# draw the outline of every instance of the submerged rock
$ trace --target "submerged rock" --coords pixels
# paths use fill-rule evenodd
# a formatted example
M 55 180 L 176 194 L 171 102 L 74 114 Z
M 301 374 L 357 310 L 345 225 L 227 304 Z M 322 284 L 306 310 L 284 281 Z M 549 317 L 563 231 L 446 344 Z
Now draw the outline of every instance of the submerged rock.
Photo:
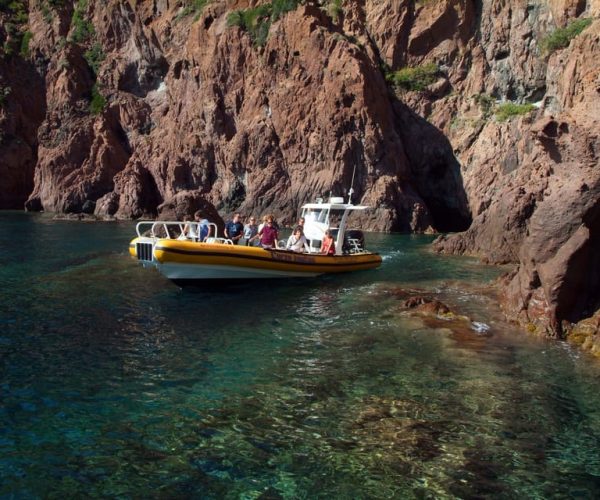
M 452 320 L 460 322 L 470 322 L 470 318 L 466 316 L 458 314 L 452 310 L 445 304 L 438 300 L 428 296 L 413 296 L 401 302 L 401 307 L 411 314 L 440 319 L 446 321 Z
M 452 314 L 448 306 L 437 300 L 431 298 L 429 297 L 419 296 L 417 297 L 411 297 L 403 302 L 403 307 L 414 310 L 416 312 L 424 314 L 430 314 L 438 316 L 446 316 Z
M 569 342 L 579 346 L 584 350 L 588 351 L 595 356 L 600 357 L 600 310 L 591 317 L 580 321 L 573 325 L 569 325 L 565 327 L 566 333 L 566 338 Z
M 408 400 L 395 400 L 373 396 L 363 401 L 351 430 L 352 434 L 361 452 L 367 453 L 373 449 L 381 449 L 382 442 L 388 451 L 385 457 L 379 457 L 383 461 L 397 461 L 396 467 L 415 459 L 420 460 L 429 460 L 439 455 L 442 451 L 438 440 L 443 432 L 443 424 L 436 424 L 419 417 L 422 411 L 422 405 L 414 401 Z

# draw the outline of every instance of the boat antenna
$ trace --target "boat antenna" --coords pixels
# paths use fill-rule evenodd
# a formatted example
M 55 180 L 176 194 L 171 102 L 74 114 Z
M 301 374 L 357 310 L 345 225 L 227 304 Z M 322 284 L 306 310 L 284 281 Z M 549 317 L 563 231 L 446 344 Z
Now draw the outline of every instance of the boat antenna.
M 352 177 L 351 184 L 350 188 L 348 192 L 348 204 L 351 205 L 352 203 L 352 195 L 354 192 L 353 185 L 355 176 L 356 168 L 356 162 L 354 165 Z

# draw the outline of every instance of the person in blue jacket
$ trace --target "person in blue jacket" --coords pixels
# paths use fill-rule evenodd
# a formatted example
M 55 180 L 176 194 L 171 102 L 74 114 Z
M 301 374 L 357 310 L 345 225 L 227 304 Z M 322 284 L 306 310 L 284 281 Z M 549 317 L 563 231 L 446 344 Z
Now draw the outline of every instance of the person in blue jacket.
M 199 210 L 194 213 L 194 222 L 187 222 L 184 229 L 184 233 L 187 237 L 193 241 L 204 242 L 211 232 L 208 220 L 202 217 L 202 212 Z
M 225 226 L 225 237 L 231 240 L 234 244 L 238 244 L 243 235 L 244 226 L 241 222 L 241 217 L 239 213 L 235 213 L 232 220 L 228 222 Z

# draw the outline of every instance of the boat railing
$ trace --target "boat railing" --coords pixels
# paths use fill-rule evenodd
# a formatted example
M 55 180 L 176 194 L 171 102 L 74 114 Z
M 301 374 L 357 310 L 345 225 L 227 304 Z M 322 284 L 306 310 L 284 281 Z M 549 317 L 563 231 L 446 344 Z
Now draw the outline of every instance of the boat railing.
M 195 238 L 186 236 L 186 229 L 196 226 L 196 234 L 200 234 L 200 226 L 204 226 L 208 225 L 200 222 L 190 221 L 140 221 L 136 226 L 136 232 L 138 237 L 147 236 L 153 238 L 178 239 L 187 239 L 194 240 Z M 213 235 L 217 235 L 217 225 L 214 223 L 208 223 L 209 231 L 209 235 Z M 217 238 L 213 236 L 212 239 L 217 240 L 226 240 L 223 238 Z

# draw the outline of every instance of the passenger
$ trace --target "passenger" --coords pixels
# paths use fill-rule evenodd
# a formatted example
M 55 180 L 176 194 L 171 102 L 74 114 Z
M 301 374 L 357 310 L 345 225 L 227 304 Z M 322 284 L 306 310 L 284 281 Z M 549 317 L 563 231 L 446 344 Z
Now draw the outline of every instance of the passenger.
M 238 244 L 243 235 L 244 227 L 240 220 L 240 213 L 235 213 L 232 220 L 228 222 L 225 226 L 225 237 L 231 240 L 234 244 Z
M 190 217 L 188 216 L 184 216 L 184 225 L 182 230 L 180 234 L 177 239 L 180 240 L 187 240 L 189 236 L 190 226 Z
M 254 242 L 258 233 L 258 227 L 256 224 L 256 219 L 254 216 L 250 216 L 249 223 L 245 225 L 244 230 L 244 237 L 246 241 L 246 246 L 254 246 Z
M 272 215 L 268 215 L 266 223 L 262 229 L 257 233 L 260 238 L 260 243 L 261 247 L 266 248 L 278 248 L 278 232 L 274 225 L 274 220 Z
M 320 253 L 327 255 L 335 255 L 335 242 L 330 230 L 326 230 L 325 233 L 320 250 Z
M 199 210 L 194 213 L 194 222 L 189 222 L 186 226 L 188 229 L 184 228 L 184 232 L 186 232 L 186 236 L 193 241 L 197 241 L 201 242 L 205 241 L 208 236 L 210 236 L 210 231 L 211 233 L 209 222 L 207 219 L 202 217 L 202 212 Z
M 189 222 L 184 229 L 186 233 L 187 238 L 193 241 L 196 241 L 198 236 L 198 225 L 193 222 Z
M 268 215 L 264 215 L 262 218 L 262 220 L 258 227 L 258 233 L 260 233 L 265 225 L 266 225 L 268 217 L 269 217 Z
M 270 214 L 266 217 L 270 217 L 272 219 L 273 223 L 273 226 L 278 232 L 280 229 L 279 225 L 274 214 Z
M 289 238 L 286 245 L 286 249 L 296 252 L 310 251 L 307 240 L 300 225 L 298 225 L 294 230 L 292 235 Z
M 188 222 L 183 229 L 184 232 L 187 238 L 193 241 L 204 241 L 210 234 L 210 227 L 208 221 L 202 216 L 202 212 L 198 209 L 194 214 L 194 222 Z

